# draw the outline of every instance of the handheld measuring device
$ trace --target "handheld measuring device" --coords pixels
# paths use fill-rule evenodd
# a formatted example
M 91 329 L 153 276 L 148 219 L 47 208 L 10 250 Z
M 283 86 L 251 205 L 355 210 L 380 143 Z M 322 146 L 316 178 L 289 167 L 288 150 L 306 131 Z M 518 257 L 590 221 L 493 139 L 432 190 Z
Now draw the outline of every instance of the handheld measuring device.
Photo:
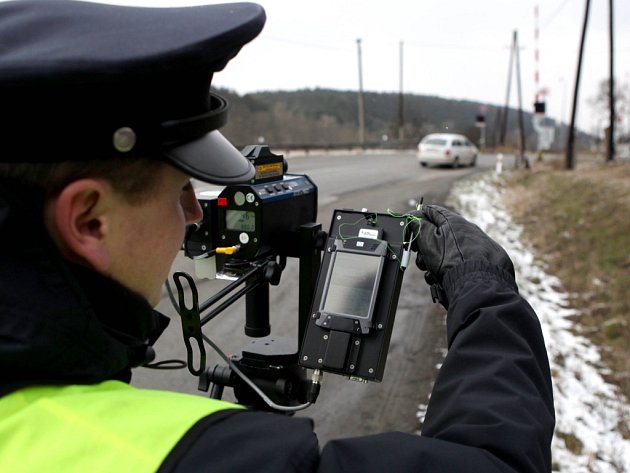
M 389 214 L 350 210 L 335 210 L 315 291 L 311 314 L 306 330 L 299 359 L 303 367 L 331 372 L 364 381 L 382 381 L 405 265 L 403 261 L 407 249 L 404 242 L 406 220 L 404 216 L 397 217 Z

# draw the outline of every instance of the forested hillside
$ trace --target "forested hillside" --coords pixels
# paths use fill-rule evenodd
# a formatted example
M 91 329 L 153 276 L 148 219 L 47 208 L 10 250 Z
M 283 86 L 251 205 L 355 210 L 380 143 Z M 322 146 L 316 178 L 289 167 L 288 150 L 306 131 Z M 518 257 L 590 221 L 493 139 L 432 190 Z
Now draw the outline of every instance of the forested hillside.
M 291 91 L 263 92 L 242 95 L 226 90 L 217 90 L 230 101 L 229 123 L 222 131 L 232 141 L 239 146 L 263 141 L 274 146 L 322 146 L 358 143 L 358 93 L 351 91 L 341 91 L 322 89 Z M 408 94 L 404 96 L 404 141 L 399 142 L 399 95 L 395 93 L 382 93 L 366 92 L 364 96 L 365 106 L 365 142 L 372 145 L 384 144 L 391 146 L 414 147 L 420 138 L 431 132 L 446 131 L 462 133 L 478 144 L 480 130 L 475 125 L 476 116 L 480 114 L 481 103 Z M 486 125 L 486 143 L 490 146 L 498 144 L 499 130 L 496 125 L 499 107 L 488 105 L 485 115 Z M 507 123 L 506 144 L 511 147 L 518 143 L 518 125 L 517 110 L 510 109 Z M 524 113 L 524 125 L 528 148 L 533 149 L 536 143 L 531 121 L 531 113 Z

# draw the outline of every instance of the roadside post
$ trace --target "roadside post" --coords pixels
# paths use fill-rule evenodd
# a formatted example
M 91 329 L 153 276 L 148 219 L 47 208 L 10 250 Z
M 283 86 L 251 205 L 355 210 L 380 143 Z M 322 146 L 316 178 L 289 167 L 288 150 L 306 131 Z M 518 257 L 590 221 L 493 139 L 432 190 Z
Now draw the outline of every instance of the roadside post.
M 496 161 L 495 172 L 498 176 L 499 175 L 502 173 L 503 161 L 503 157 L 502 153 L 498 153 L 497 156 Z

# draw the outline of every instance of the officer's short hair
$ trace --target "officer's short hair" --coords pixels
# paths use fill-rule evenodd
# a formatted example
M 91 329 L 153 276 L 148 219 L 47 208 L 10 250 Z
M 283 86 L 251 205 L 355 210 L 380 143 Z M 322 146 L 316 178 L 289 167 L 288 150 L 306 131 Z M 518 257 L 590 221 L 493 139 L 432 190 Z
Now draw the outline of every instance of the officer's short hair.
M 112 158 L 108 160 L 76 161 L 66 161 L 55 163 L 0 163 L 0 179 L 10 179 L 27 188 L 40 191 L 45 200 L 56 195 L 65 187 L 72 182 L 82 178 L 100 178 L 106 181 L 130 203 L 143 203 L 155 192 L 157 187 L 160 167 L 165 165 L 156 159 L 137 158 L 131 159 Z
M 109 5 L 69 0 L 18 0 L 0 3 L 0 162 L 4 162 L 2 175 L 33 181 L 38 176 L 47 177 L 46 186 L 55 189 L 71 176 L 89 175 L 94 172 L 133 193 L 147 183 L 142 177 L 154 168 L 135 163 L 153 161 L 169 164 L 196 178 L 218 184 L 230 184 L 250 180 L 254 174 L 253 166 L 217 130 L 226 123 L 227 101 L 210 91 L 211 80 L 241 48 L 261 31 L 265 20 L 264 10 L 259 5 L 244 3 L 173 8 L 150 8 Z M 127 172 L 127 164 L 138 171 L 127 180 L 121 175 Z

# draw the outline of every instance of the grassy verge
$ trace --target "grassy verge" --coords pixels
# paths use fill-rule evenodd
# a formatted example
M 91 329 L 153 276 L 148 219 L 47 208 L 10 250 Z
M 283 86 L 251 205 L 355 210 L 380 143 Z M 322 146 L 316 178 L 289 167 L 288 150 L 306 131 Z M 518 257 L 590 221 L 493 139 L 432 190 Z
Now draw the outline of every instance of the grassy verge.
M 576 318 L 580 332 L 602 348 L 602 356 L 610 371 L 607 379 L 620 387 L 625 396 L 630 398 L 630 163 L 606 165 L 584 165 L 573 171 L 557 170 L 553 165 L 536 163 L 530 171 L 513 172 L 506 177 L 505 188 L 506 201 L 516 221 L 523 225 L 526 237 L 533 245 L 537 253 L 547 264 L 547 271 L 560 278 L 571 297 L 571 304 L 581 312 Z M 625 436 L 630 437 L 627 425 Z

